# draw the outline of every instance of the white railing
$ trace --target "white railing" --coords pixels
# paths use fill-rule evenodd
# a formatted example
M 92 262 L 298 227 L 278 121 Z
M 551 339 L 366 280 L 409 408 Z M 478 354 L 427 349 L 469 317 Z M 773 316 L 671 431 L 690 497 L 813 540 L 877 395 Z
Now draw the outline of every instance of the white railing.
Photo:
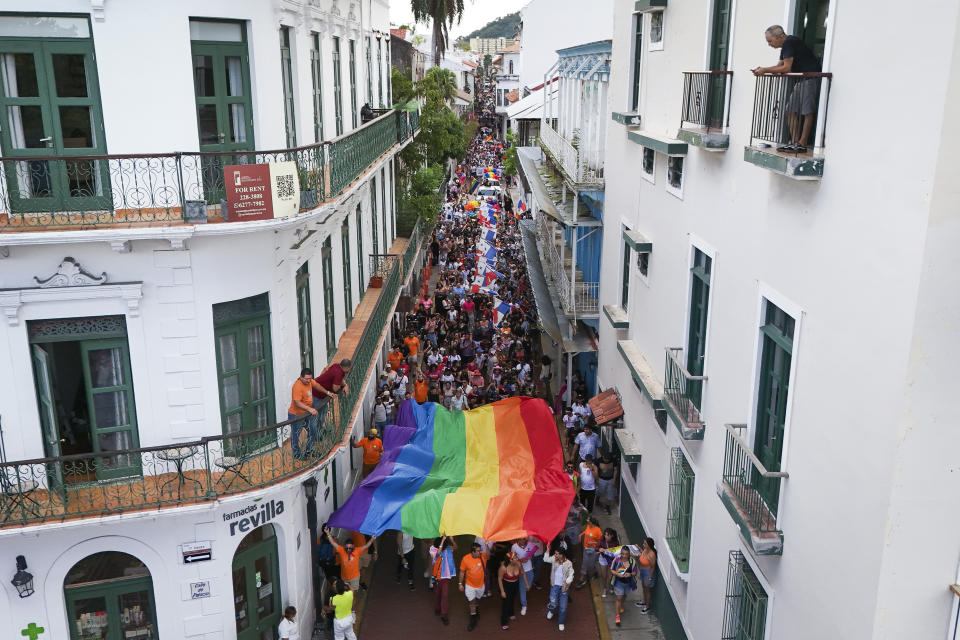
M 540 134 L 541 141 L 555 161 L 559 162 L 566 175 L 577 184 L 603 184 L 603 166 L 598 163 L 598 168 L 592 168 L 587 165 L 586 159 L 573 144 L 557 132 L 545 121 L 541 121 Z
M 569 268 L 561 257 L 556 240 L 556 234 L 546 215 L 540 214 L 537 219 L 537 237 L 541 250 L 544 274 L 550 281 L 557 293 L 562 308 L 568 315 L 575 316 L 597 315 L 599 311 L 599 282 L 589 282 L 575 281 L 571 284 Z

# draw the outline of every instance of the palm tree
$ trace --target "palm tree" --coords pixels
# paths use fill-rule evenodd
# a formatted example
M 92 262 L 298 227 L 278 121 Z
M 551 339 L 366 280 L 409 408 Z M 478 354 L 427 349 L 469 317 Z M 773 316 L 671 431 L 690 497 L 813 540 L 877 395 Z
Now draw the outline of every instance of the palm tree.
M 426 22 L 429 18 L 433 24 L 433 58 L 434 64 L 439 64 L 441 58 L 443 58 L 449 43 L 449 27 L 453 25 L 455 20 L 458 24 L 464 12 L 464 0 L 410 0 L 415 22 Z
M 456 98 L 457 90 L 457 81 L 456 76 L 452 71 L 438 67 L 431 67 L 427 72 L 422 80 L 418 82 L 417 90 L 420 97 L 426 97 L 431 93 L 441 98 L 445 105 Z

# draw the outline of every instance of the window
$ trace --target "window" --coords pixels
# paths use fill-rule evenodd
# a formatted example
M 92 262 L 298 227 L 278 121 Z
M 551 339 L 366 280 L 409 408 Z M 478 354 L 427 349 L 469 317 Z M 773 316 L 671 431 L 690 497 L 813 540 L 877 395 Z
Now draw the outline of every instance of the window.
M 628 311 L 630 276 L 630 269 L 631 249 L 624 241 L 623 252 L 622 274 L 621 293 L 621 299 L 620 304 L 624 311 Z
M 387 101 L 386 105 L 388 108 L 393 104 L 392 97 L 392 85 L 391 70 L 392 69 L 391 62 L 391 50 L 388 45 L 386 48 L 386 67 L 387 71 L 386 84 Z
M 693 263 L 691 269 L 691 285 L 688 332 L 686 353 L 687 357 L 686 368 L 694 376 L 703 375 L 705 362 L 705 349 L 712 264 L 712 258 L 696 247 L 693 250 Z M 690 379 L 687 383 L 688 397 L 697 409 L 701 409 L 702 381 Z
M 386 194 L 386 168 L 385 166 L 381 168 L 381 176 L 380 180 L 381 190 L 381 197 L 383 230 L 384 248 L 383 253 L 387 253 L 391 243 L 391 237 L 388 237 L 387 227 L 388 209 Z
M 0 102 L 4 128 L 0 141 L 3 156 L 84 156 L 107 154 L 94 48 L 88 18 L 57 16 L 0 16 L 0 33 L 4 36 L 4 49 L 0 56 L 2 75 Z M 106 161 L 73 159 L 57 161 L 33 160 L 6 166 L 6 180 L 14 183 L 6 193 L 13 212 L 61 211 L 110 209 L 111 205 L 111 179 Z M 210 88 L 208 103 L 217 101 L 215 92 Z M 212 107 L 208 104 L 203 108 L 209 122 Z
M 655 178 L 654 174 L 655 168 L 655 153 L 653 149 L 644 147 L 642 149 L 642 176 L 650 182 L 655 182 Z
M 511 75 L 515 74 L 514 73 L 514 64 L 513 60 L 510 60 L 509 63 L 509 69 L 508 73 Z
M 694 498 L 694 483 L 695 475 L 689 463 L 680 448 L 673 448 L 668 500 L 668 511 L 666 527 L 666 539 L 673 558 L 681 573 L 687 573 L 689 566 L 689 556 L 692 526 L 692 514 Z
M 372 50 L 370 37 L 369 36 L 365 38 L 366 46 L 366 65 L 367 87 L 367 104 L 371 104 L 373 101 L 372 66 Z
M 70 627 L 70 640 L 82 640 L 89 638 L 157 638 L 154 590 L 149 569 L 138 559 L 125 553 L 108 551 L 88 556 L 73 566 L 64 581 L 64 592 Z
M 760 330 L 761 338 L 761 358 L 759 371 L 754 448 L 755 454 L 768 471 L 780 471 L 785 433 L 786 415 L 794 336 L 795 320 L 771 302 L 765 300 L 764 323 Z M 777 514 L 780 483 L 778 478 L 763 478 L 756 474 L 754 485 L 773 516 Z
M 293 76 L 290 43 L 290 27 L 280 27 L 281 74 L 285 122 L 286 142 L 287 149 L 296 147 L 296 131 L 294 107 L 294 99 Z
M 347 325 L 351 322 L 353 312 L 351 270 L 350 231 L 349 216 L 345 217 L 341 227 L 341 243 L 343 270 L 343 284 L 345 291 L 345 319 Z
M 753 570 L 740 551 L 731 551 L 729 556 L 723 625 L 721 640 L 763 640 L 765 636 L 768 596 Z
M 641 276 L 646 279 L 648 275 L 649 257 L 650 254 L 647 252 L 638 252 L 637 263 L 637 268 Z
M 649 50 L 655 51 L 664 49 L 663 41 L 664 11 L 650 12 L 650 33 Z
M 396 199 L 395 180 L 393 160 L 391 159 L 389 163 L 390 168 L 387 174 L 389 176 L 390 184 L 388 191 L 390 193 L 391 205 L 391 212 L 388 217 L 389 225 L 389 237 L 391 241 L 396 237 L 395 226 L 395 220 L 397 209 Z
M 312 48 L 310 53 L 311 65 L 312 87 L 312 95 L 314 123 L 315 142 L 321 142 L 324 136 L 323 117 L 322 71 L 320 44 L 320 39 L 317 33 L 312 34 L 313 42 Z
M 634 15 L 635 30 L 634 28 L 634 47 L 633 74 L 631 107 L 632 111 L 637 112 L 639 108 L 642 43 L 643 13 L 638 13 Z
M 143 471 L 139 455 L 124 453 L 100 457 L 89 456 L 109 452 L 124 452 L 139 447 L 136 408 L 125 317 L 121 315 L 26 321 L 41 431 L 45 456 L 87 455 L 67 465 L 51 465 L 52 483 L 66 484 L 140 475 Z
M 309 278 L 308 264 L 306 261 L 298 270 L 296 274 L 296 292 L 298 323 L 298 331 L 301 354 L 301 368 L 313 367 L 312 323 L 311 316 Z
M 335 126 L 336 136 L 343 135 L 342 93 L 341 74 L 341 62 L 340 37 L 333 37 L 333 58 L 334 80 L 334 96 L 335 118 Z
M 378 85 L 379 105 L 381 109 L 385 107 L 383 87 L 383 53 L 382 40 L 378 40 Z
M 373 241 L 372 254 L 382 253 L 380 249 L 378 227 L 379 229 L 377 194 L 377 177 L 373 176 L 371 180 L 371 222 Z
M 680 156 L 668 156 L 667 163 L 667 178 L 666 191 L 678 197 L 682 198 L 683 180 L 683 171 L 684 157 Z
M 326 357 L 328 362 L 332 360 L 336 350 L 336 338 L 334 288 L 333 281 L 331 240 L 329 235 L 322 246 L 321 253 L 323 276 L 324 317 L 326 345 Z
M 364 272 L 366 257 L 364 253 L 363 244 L 362 213 L 361 205 L 358 203 L 355 214 L 355 224 L 356 228 L 359 276 L 358 286 L 361 297 L 366 289 L 366 281 Z
M 349 74 L 351 97 L 351 114 L 352 128 L 356 128 L 358 124 L 357 120 L 358 116 L 357 91 L 356 82 L 356 63 L 355 40 L 349 40 Z
M 266 427 L 275 419 L 270 324 L 269 294 L 264 294 L 213 305 L 214 333 L 223 430 L 226 435 Z M 233 441 L 232 445 L 256 446 L 256 443 Z M 269 433 L 269 440 L 274 440 L 274 433 Z

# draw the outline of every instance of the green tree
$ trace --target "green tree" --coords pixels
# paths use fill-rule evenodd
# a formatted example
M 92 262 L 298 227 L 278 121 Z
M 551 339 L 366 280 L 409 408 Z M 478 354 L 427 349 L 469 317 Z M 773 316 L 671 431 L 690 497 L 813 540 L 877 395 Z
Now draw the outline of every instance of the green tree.
M 402 104 L 412 100 L 415 96 L 415 90 L 412 81 L 395 67 L 392 67 L 391 83 L 392 85 L 392 94 L 396 104 Z
M 415 22 L 426 22 L 432 19 L 433 29 L 433 50 L 434 64 L 438 64 L 448 48 L 449 40 L 449 29 L 455 22 L 460 23 L 464 10 L 464 0 L 410 0 Z
M 507 149 L 504 155 L 503 172 L 505 176 L 513 176 L 517 174 L 517 166 L 518 162 L 517 153 L 517 142 L 516 135 L 507 132 L 506 136 L 506 140 L 510 145 Z
M 429 99 L 433 97 L 441 100 L 446 104 L 453 101 L 457 93 L 457 83 L 455 74 L 451 71 L 438 67 L 432 67 L 427 72 L 422 80 L 417 83 L 417 92 L 420 97 Z

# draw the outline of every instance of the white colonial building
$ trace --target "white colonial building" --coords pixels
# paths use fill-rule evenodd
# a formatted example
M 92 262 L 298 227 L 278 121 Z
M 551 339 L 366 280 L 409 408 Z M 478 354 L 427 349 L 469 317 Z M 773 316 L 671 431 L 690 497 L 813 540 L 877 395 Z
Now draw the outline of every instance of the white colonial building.
M 960 78 L 957 4 L 922 1 L 890 21 L 876 4 L 828 0 L 716 0 L 701 3 L 666 0 L 616 0 L 606 156 L 598 387 L 618 389 L 625 412 L 625 428 L 616 431 L 623 461 L 621 515 L 633 540 L 650 535 L 660 551 L 653 609 L 670 639 L 956 638 L 960 517 L 959 433 L 952 404 L 960 346 L 958 169 L 960 162 L 954 113 Z M 780 55 L 763 38 L 772 24 L 804 40 L 823 70 L 790 76 L 752 75 L 751 68 L 774 65 Z M 880 64 L 864 64 L 865 54 L 908 33 L 924 35 Z M 786 149 L 792 126 L 808 124 L 803 150 Z M 912 136 L 908 151 L 899 148 L 896 122 Z
M 84 0 L 38 0 L 29 5 L 4 1 L 0 24 L 0 100 L 4 112 L 0 144 L 0 565 L 0 617 L 8 637 L 271 640 L 285 605 L 297 606 L 302 637 L 311 637 L 317 585 L 311 554 L 317 527 L 351 489 L 357 460 L 346 443 L 368 422 L 373 384 L 400 292 L 415 278 L 421 245 L 418 230 L 399 229 L 394 184 L 396 154 L 416 133 L 418 114 L 381 109 L 365 122 L 360 107 L 391 105 L 387 0 L 92 2 Z M 348 388 L 303 431 L 286 423 L 292 384 L 304 366 L 318 371 L 340 358 L 353 358 Z M 291 433 L 304 451 L 293 455 Z

